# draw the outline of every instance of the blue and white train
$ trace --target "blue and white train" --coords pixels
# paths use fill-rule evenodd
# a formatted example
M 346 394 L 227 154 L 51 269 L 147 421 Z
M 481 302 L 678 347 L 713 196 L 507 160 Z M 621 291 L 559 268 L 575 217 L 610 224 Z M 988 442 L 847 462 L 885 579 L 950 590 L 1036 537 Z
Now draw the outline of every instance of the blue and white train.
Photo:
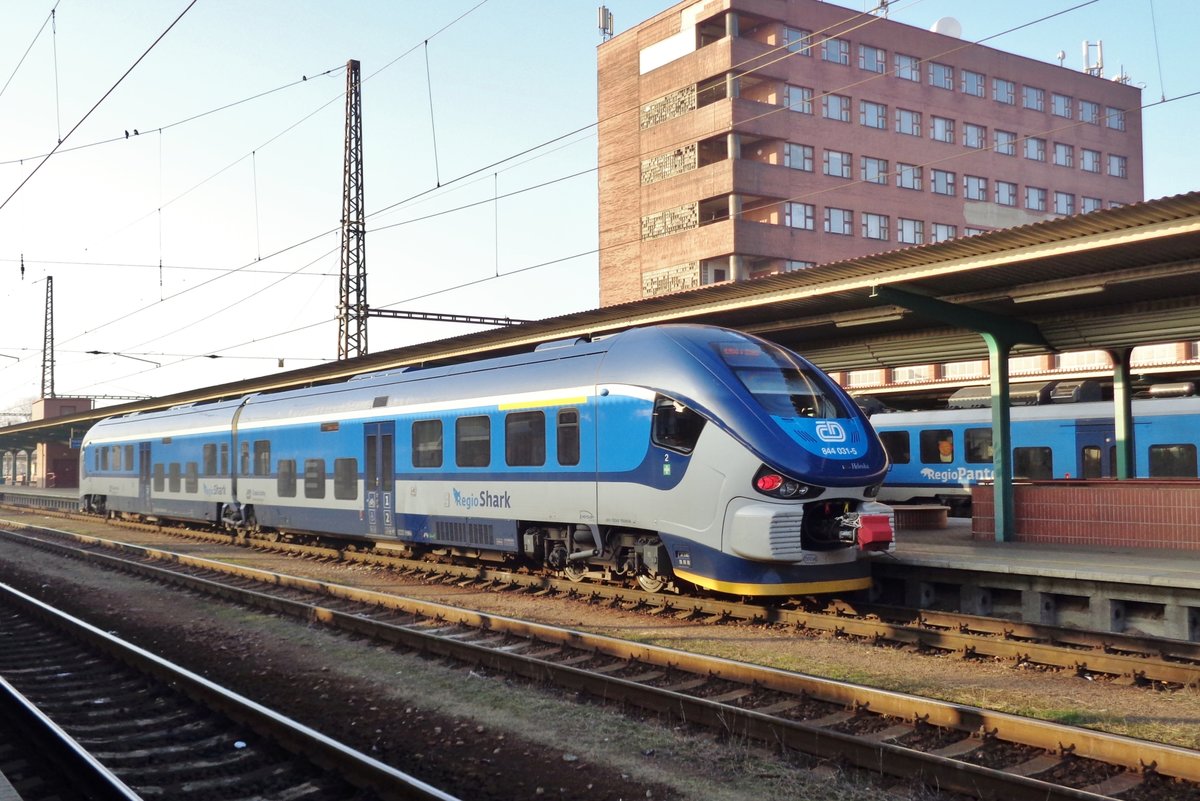
M 453 365 L 366 374 L 335 384 L 110 418 L 95 425 L 82 443 L 81 502 L 88 511 L 145 518 L 203 521 L 230 529 L 369 540 L 418 554 L 499 561 L 549 570 L 573 579 L 635 581 L 646 590 L 698 588 L 746 596 L 843 592 L 870 586 L 868 552 L 891 547 L 891 510 L 873 500 L 888 469 L 886 454 L 863 413 L 834 382 L 798 355 L 759 338 L 711 326 L 661 326 L 630 330 L 604 338 L 548 343 L 530 353 Z
M 988 408 L 872 413 L 870 420 L 887 449 L 892 466 L 879 497 L 889 503 L 935 500 L 961 508 L 969 501 L 971 486 L 994 479 L 991 412 Z M 1014 479 L 1025 480 L 1111 478 L 1116 472 L 1115 433 L 1112 401 L 1016 406 L 1011 409 L 1012 465 Z M 1134 422 L 1134 467 L 1136 477 L 1197 479 L 1197 454 L 1200 449 L 1200 396 L 1140 398 L 1132 403 Z

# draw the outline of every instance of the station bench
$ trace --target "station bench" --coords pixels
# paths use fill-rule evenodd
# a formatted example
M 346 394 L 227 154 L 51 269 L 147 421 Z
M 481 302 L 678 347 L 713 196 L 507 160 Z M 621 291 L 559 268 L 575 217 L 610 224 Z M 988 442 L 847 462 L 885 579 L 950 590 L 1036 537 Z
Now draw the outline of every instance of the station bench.
M 897 530 L 930 529 L 937 529 L 946 528 L 948 524 L 949 506 L 937 504 L 913 504 L 911 505 L 896 505 L 892 507 L 894 515 L 894 524 Z

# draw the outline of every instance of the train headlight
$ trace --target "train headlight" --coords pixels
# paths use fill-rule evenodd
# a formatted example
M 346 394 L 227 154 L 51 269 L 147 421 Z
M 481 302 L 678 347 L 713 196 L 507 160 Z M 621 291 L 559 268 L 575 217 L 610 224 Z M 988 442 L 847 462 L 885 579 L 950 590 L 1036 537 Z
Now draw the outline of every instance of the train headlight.
M 755 489 L 764 494 L 772 497 L 786 499 L 808 499 L 817 497 L 823 492 L 823 488 L 807 484 L 785 476 L 771 469 L 764 465 L 757 473 L 753 482 Z

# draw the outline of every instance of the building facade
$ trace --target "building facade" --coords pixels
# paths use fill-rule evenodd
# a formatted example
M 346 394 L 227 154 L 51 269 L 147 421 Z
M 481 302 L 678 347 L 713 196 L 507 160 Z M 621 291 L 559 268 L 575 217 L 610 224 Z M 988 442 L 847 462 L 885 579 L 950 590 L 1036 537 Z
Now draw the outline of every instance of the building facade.
M 746 279 L 1143 200 L 1140 88 L 1086 71 L 1049 64 L 816 0 L 688 0 L 607 41 L 598 49 L 600 303 L 607 306 L 725 281 Z

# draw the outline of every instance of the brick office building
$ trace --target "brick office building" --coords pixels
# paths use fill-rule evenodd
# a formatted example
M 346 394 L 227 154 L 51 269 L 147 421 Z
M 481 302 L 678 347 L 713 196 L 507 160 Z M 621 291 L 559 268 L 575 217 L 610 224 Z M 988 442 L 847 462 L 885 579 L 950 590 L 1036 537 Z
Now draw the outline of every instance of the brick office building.
M 723 281 L 744 279 L 1143 200 L 1140 88 L 1081 71 L 1045 63 L 816 0 L 688 0 L 607 41 L 598 48 L 600 299 L 602 307 Z

